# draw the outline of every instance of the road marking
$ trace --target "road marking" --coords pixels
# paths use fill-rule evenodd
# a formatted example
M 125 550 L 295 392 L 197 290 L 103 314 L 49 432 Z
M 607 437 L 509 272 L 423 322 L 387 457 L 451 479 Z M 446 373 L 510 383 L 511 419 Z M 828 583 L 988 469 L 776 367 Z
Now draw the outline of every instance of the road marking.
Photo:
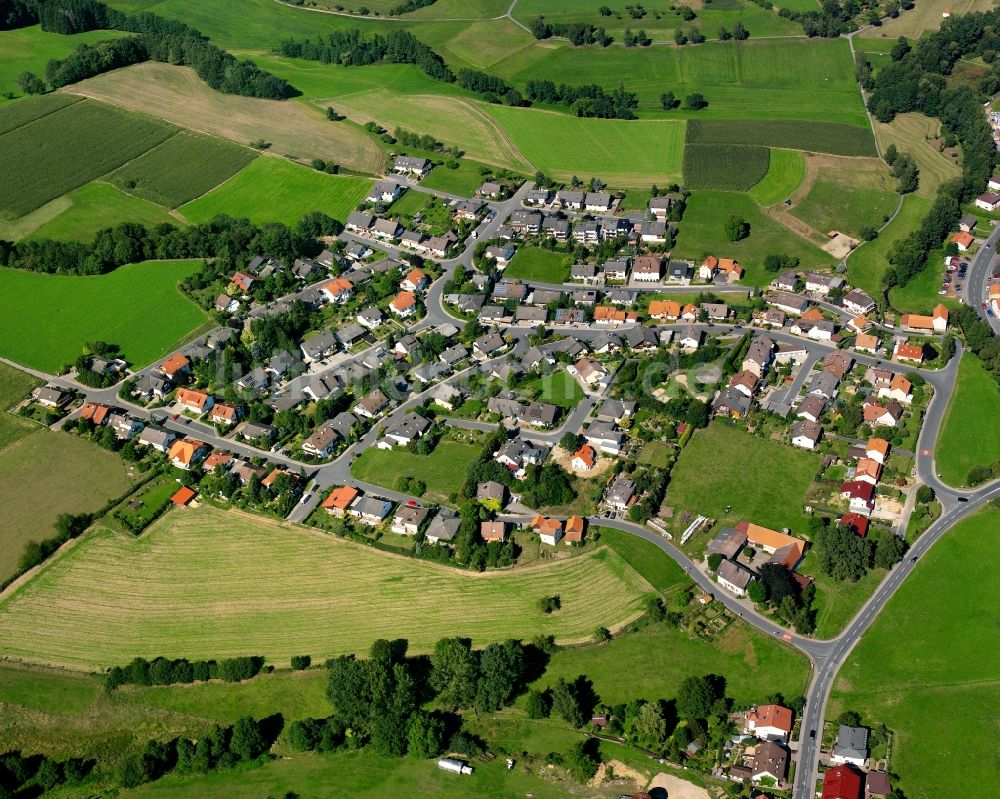
M 922 449 L 919 451 L 919 455 L 924 456 L 932 456 L 932 450 L 928 449 Z

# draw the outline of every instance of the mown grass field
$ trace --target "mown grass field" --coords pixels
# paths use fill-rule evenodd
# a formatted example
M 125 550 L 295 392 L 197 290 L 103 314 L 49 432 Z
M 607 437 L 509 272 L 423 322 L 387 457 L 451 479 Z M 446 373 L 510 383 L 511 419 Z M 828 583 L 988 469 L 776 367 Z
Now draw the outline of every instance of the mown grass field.
M 847 709 L 859 711 L 865 724 L 884 722 L 894 731 L 891 770 L 900 776 L 899 786 L 913 799 L 931 799 L 954 792 L 957 785 L 964 797 L 990 797 L 995 791 L 997 768 L 995 746 L 1000 694 L 996 665 L 1000 656 L 997 644 L 995 608 L 1000 600 L 1000 585 L 994 576 L 995 531 L 1000 521 L 1000 512 L 989 508 L 957 524 L 929 552 L 875 620 L 841 670 L 833 689 L 828 719 Z M 961 747 L 943 745 L 950 741 L 962 741 Z
M 565 254 L 534 247 L 520 247 L 510 264 L 503 272 L 506 277 L 549 283 L 561 284 L 567 281 L 572 263 L 572 257 Z
M 937 471 L 944 481 L 955 486 L 966 485 L 969 470 L 976 465 L 989 466 L 1000 459 L 1000 437 L 996 432 L 996 421 L 1000 416 L 1000 388 L 978 358 L 966 353 L 961 360 L 955 391 L 948 408 L 934 454 Z
M 925 32 L 938 30 L 943 20 L 942 14 L 947 11 L 954 15 L 958 15 L 992 10 L 991 0 L 960 0 L 953 2 L 946 0 L 928 0 L 904 12 L 894 19 L 885 19 L 878 33 L 892 43 L 901 35 L 916 40 Z
M 134 655 L 210 657 L 255 653 L 284 664 L 292 654 L 311 654 L 314 659 L 366 650 L 374 638 L 407 637 L 413 652 L 426 652 L 439 637 L 461 633 L 477 643 L 549 633 L 564 641 L 588 638 L 597 625 L 616 627 L 641 612 L 641 595 L 650 588 L 616 553 L 605 550 L 567 560 L 505 572 L 477 574 L 381 553 L 319 533 L 240 514 L 204 509 L 170 512 L 138 538 L 99 531 L 45 566 L 44 571 L 0 602 L 0 653 L 12 657 L 90 669 L 121 662 Z M 537 610 L 538 598 L 555 593 L 562 597 L 562 611 L 547 617 Z
M 755 145 L 705 144 L 687 143 L 684 148 L 683 167 L 684 183 L 686 188 L 740 191 L 746 191 L 760 182 L 767 175 L 769 164 L 769 148 Z
M 36 386 L 41 385 L 41 381 L 26 373 L 0 362 L 0 450 L 36 429 L 37 425 L 30 421 L 6 412 L 31 392 Z
M 277 221 L 293 225 L 305 214 L 316 210 L 324 212 L 341 221 L 364 199 L 371 185 L 369 179 L 325 174 L 281 159 L 264 157 L 254 160 L 237 175 L 222 185 L 196 200 L 181 207 L 180 212 L 192 222 L 204 222 L 222 213 L 237 217 L 246 217 L 255 222 Z
M 706 428 L 697 432 L 681 452 L 673 471 L 664 502 L 671 506 L 707 516 L 728 524 L 744 519 L 775 529 L 787 527 L 800 532 L 806 520 L 802 512 L 803 500 L 822 459 L 817 454 L 753 436 L 717 420 Z M 746 464 L 754 464 L 754 469 L 748 469 Z
M 696 191 L 689 197 L 683 222 L 679 227 L 678 240 L 673 255 L 700 261 L 706 254 L 737 259 L 746 271 L 742 283 L 748 285 L 764 285 L 774 276 L 763 268 L 764 258 L 770 254 L 785 254 L 799 257 L 802 268 L 832 265 L 834 258 L 762 212 L 757 204 L 748 195 L 730 192 Z M 729 241 L 725 234 L 724 225 L 730 215 L 742 216 L 750 225 L 749 237 L 736 242 Z
M 152 226 L 163 223 L 179 226 L 183 223 L 162 207 L 146 200 L 131 196 L 108 183 L 97 181 L 85 185 L 45 205 L 11 224 L 10 228 L 17 232 L 15 238 L 56 239 L 90 242 L 98 231 L 123 222 L 130 222 Z M 0 231 L 5 226 L 0 221 Z
M 107 180 L 124 191 L 167 208 L 175 208 L 206 193 L 238 172 L 257 156 L 255 151 L 223 140 L 185 131 L 181 131 L 158 146 L 110 174 Z
M 759 205 L 766 207 L 783 201 L 788 198 L 801 183 L 805 169 L 804 159 L 802 153 L 794 150 L 778 149 L 771 149 L 767 172 L 763 178 L 749 189 L 748 193 Z
M 868 127 L 825 121 L 746 119 L 722 120 L 698 119 L 689 121 L 686 141 L 693 143 L 755 144 L 781 148 L 803 150 L 849 156 L 876 156 L 873 135 Z
M 249 98 L 213 91 L 189 68 L 149 62 L 100 75 L 73 85 L 71 92 L 104 100 L 172 122 L 182 127 L 231 140 L 243 146 L 260 139 L 270 143 L 270 150 L 275 154 L 294 157 L 306 163 L 316 156 L 361 173 L 375 174 L 381 172 L 385 157 L 374 139 L 356 127 L 327 121 L 320 111 L 303 103 Z M 243 18 L 245 9 L 239 4 L 232 12 Z M 272 34 L 268 49 L 281 39 L 277 34 Z M 282 8 L 278 3 L 267 0 L 275 8 Z M 213 15 L 220 4 L 212 4 Z M 325 15 L 312 14 L 310 19 Z M 186 23 L 197 25 L 189 18 Z
M 88 441 L 66 433 L 40 428 L 35 432 L 0 451 L 0 502 L 5 511 L 0 516 L 0 583 L 13 575 L 26 542 L 40 540 L 53 534 L 56 517 L 62 513 L 78 513 L 98 510 L 108 500 L 125 492 L 131 482 L 126 466 L 118 456 Z
M 0 53 L 4 53 L 0 65 L 0 93 L 10 92 L 21 95 L 16 86 L 16 76 L 25 71 L 32 72 L 44 79 L 46 63 L 51 59 L 63 59 L 82 45 L 118 38 L 126 34 L 115 31 L 96 30 L 72 35 L 65 35 L 42 31 L 39 25 L 0 31 Z M 0 106 L 10 101 L 0 96 Z
M 529 382 L 518 387 L 538 392 L 538 401 L 553 404 L 568 409 L 575 408 L 583 398 L 584 394 L 577 380 L 564 369 L 559 369 Z
M 883 153 L 890 144 L 895 144 L 898 150 L 912 155 L 919 169 L 919 184 L 916 193 L 922 197 L 933 198 L 942 182 L 961 175 L 961 169 L 958 163 L 939 151 L 930 139 L 937 138 L 940 131 L 939 121 L 918 113 L 898 114 L 891 123 L 874 122 L 876 140 Z
M 893 243 L 897 240 L 903 238 L 918 227 L 930 206 L 930 200 L 923 197 L 912 194 L 906 196 L 898 214 L 879 234 L 878 238 L 873 241 L 864 243 L 854 250 L 847 259 L 848 273 L 851 284 L 864 290 L 874 297 L 881 295 L 882 277 L 888 267 L 887 255 Z
M 0 138 L 0 212 L 10 217 L 19 217 L 140 155 L 172 134 L 176 130 L 171 126 L 97 102 L 82 102 L 73 104 L 8 132 Z
M 199 268 L 199 260 L 153 261 L 122 267 L 106 275 L 96 276 L 49 275 L 9 270 L 0 270 L 0 293 L 4 296 L 7 310 L 0 318 L 0 354 L 19 363 L 49 372 L 56 372 L 65 364 L 76 359 L 87 341 L 102 340 L 120 346 L 123 356 L 134 365 L 143 366 L 160 356 L 204 321 L 206 314 L 177 290 L 177 284 Z
M 400 478 L 408 477 L 424 482 L 427 488 L 425 499 L 440 502 L 447 502 L 450 495 L 457 491 L 465 479 L 467 467 L 478 458 L 480 449 L 472 444 L 446 439 L 439 442 L 430 455 L 422 456 L 401 449 L 385 450 L 369 447 L 351 464 L 351 472 L 359 480 L 396 489 Z
M 792 214 L 823 234 L 835 229 L 860 239 L 861 230 L 867 226 L 878 229 L 895 210 L 899 197 L 895 190 L 895 183 L 882 162 L 874 159 L 849 159 L 821 156 L 818 174 L 805 196 L 792 210 Z
M 600 535 L 600 543 L 608 545 L 621 556 L 657 591 L 665 595 L 671 593 L 687 582 L 687 578 L 680 566 L 653 543 L 632 534 L 606 527 L 600 527 L 591 531 Z

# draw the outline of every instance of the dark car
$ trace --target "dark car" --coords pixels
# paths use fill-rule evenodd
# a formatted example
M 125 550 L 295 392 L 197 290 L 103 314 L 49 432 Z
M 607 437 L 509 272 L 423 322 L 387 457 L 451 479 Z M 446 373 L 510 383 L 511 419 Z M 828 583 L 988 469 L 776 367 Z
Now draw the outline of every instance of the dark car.
M 956 500 L 961 503 L 966 503 L 970 500 L 966 497 L 959 496 Z
M 816 731 L 817 730 L 814 729 L 810 730 L 809 736 L 811 739 L 815 739 L 816 735 Z

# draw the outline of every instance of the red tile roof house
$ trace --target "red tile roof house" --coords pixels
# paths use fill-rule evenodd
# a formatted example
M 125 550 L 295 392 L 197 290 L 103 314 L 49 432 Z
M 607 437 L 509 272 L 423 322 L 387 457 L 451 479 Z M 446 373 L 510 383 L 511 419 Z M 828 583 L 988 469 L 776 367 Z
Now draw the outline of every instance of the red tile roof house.
M 334 516 L 343 517 L 353 502 L 360 496 L 360 492 L 352 486 L 341 486 L 334 489 L 330 494 L 323 502 L 321 506 Z
M 874 511 L 875 503 L 875 487 L 869 483 L 856 480 L 842 483 L 840 489 L 842 498 L 848 499 L 851 510 L 858 513 L 869 515 Z
M 864 516 L 856 513 L 847 513 L 840 516 L 838 520 L 841 525 L 848 528 L 861 537 L 866 537 L 869 528 L 870 520 Z
M 182 375 L 189 373 L 190 369 L 190 360 L 184 355 L 176 352 L 160 364 L 160 370 L 164 375 L 173 380 Z
M 174 504 L 181 507 L 188 505 L 197 495 L 195 491 L 189 487 L 183 486 L 171 496 L 170 501 Z
M 532 520 L 531 525 L 534 532 L 539 535 L 542 543 L 551 546 L 555 546 L 563 538 L 563 525 L 562 521 L 557 519 L 544 517 L 539 515 Z
M 881 438 L 873 437 L 868 440 L 866 447 L 866 456 L 884 465 L 885 461 L 887 460 L 890 447 L 889 442 Z
M 495 541 L 502 542 L 506 539 L 507 524 L 501 521 L 487 521 L 481 523 L 480 534 L 484 542 L 488 543 Z
M 242 272 L 236 271 L 229 280 L 238 287 L 242 292 L 249 292 L 252 288 L 254 283 L 254 279 L 253 277 Z
M 354 287 L 352 283 L 345 278 L 339 278 L 339 277 L 326 283 L 320 288 L 320 292 L 325 299 L 332 303 L 342 303 L 347 301 L 353 294 Z
M 791 732 L 793 723 L 792 711 L 780 705 L 771 704 L 759 706 L 747 714 L 746 721 L 746 730 L 762 740 L 787 741 Z
M 413 268 L 400 283 L 400 288 L 404 290 L 413 292 L 422 290 L 428 284 L 428 277 L 421 269 Z
M 847 765 L 841 765 L 828 769 L 823 776 L 823 785 L 821 799 L 861 799 L 864 780 L 862 773 Z
M 200 414 L 211 409 L 214 404 L 214 399 L 211 395 L 198 391 L 181 388 L 176 391 L 176 402 L 185 409 Z
M 416 311 L 416 297 L 412 292 L 402 291 L 394 298 L 389 305 L 390 310 L 399 317 L 405 318 L 413 315 Z
M 582 542 L 585 531 L 586 522 L 584 518 L 579 516 L 572 516 L 567 519 L 565 527 L 565 541 L 568 543 L 578 543 Z

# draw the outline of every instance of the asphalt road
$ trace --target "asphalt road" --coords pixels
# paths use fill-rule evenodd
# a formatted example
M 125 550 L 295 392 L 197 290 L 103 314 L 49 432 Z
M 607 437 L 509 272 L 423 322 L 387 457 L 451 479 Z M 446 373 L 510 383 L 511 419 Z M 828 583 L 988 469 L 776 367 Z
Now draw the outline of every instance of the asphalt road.
M 964 299 L 967 304 L 974 308 L 981 317 L 991 325 L 995 333 L 1000 334 L 1000 317 L 988 315 L 982 304 L 988 304 L 988 285 L 993 272 L 991 268 L 994 258 L 997 254 L 997 246 L 1000 241 L 1000 225 L 996 225 L 993 229 L 989 237 L 973 258 L 970 264 L 964 291 Z

